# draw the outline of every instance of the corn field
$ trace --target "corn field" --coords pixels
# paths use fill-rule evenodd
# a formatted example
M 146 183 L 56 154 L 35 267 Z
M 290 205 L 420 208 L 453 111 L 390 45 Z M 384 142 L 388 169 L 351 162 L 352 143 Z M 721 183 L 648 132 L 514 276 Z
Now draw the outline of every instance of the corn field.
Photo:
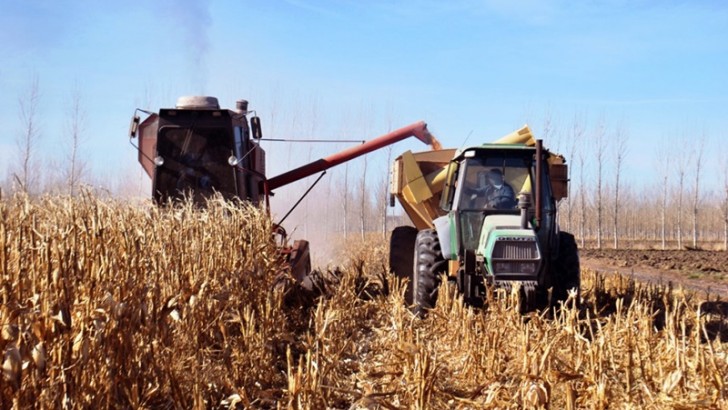
M 519 314 L 517 293 L 490 295 L 484 309 L 465 308 L 451 287 L 441 292 L 437 307 L 424 319 L 416 319 L 403 304 L 404 285 L 387 273 L 387 247 L 380 239 L 353 243 L 343 249 L 339 267 L 318 271 L 319 293 L 305 292 L 288 278 L 273 241 L 268 217 L 256 208 L 214 199 L 204 211 L 187 204 L 164 208 L 134 205 L 84 194 L 78 197 L 7 198 L 0 203 L 0 269 L 2 277 L 0 317 L 3 370 L 0 387 L 0 408 L 274 408 L 309 409 L 336 408 L 398 409 L 561 408 L 728 408 L 728 304 L 705 295 L 636 282 L 627 277 L 583 271 L 581 308 L 575 308 L 573 299 L 559 310 Z

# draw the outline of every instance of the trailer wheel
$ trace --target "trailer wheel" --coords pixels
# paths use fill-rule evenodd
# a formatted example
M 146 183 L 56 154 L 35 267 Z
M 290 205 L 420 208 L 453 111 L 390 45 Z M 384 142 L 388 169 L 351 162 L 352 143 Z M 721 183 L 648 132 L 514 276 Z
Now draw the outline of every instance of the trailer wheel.
M 559 252 L 557 257 L 554 261 L 552 271 L 553 277 L 552 302 L 552 306 L 558 306 L 558 302 L 565 301 L 568 297 L 568 291 L 575 288 L 577 291 L 577 307 L 578 305 L 580 290 L 580 267 L 577 244 L 573 235 L 566 232 L 559 232 Z
M 413 309 L 415 314 L 422 317 L 426 312 L 426 310 L 434 308 L 437 302 L 438 290 L 440 283 L 440 276 L 446 268 L 446 261 L 442 254 L 438 237 L 435 230 L 429 229 L 418 232 L 415 243 L 413 290 L 414 290 L 413 299 Z
M 401 279 L 408 279 L 405 297 L 406 304 L 410 306 L 413 302 L 413 290 L 414 257 L 415 243 L 418 231 L 417 229 L 411 226 L 400 226 L 395 228 L 392 232 L 390 240 L 389 267 L 391 272 Z

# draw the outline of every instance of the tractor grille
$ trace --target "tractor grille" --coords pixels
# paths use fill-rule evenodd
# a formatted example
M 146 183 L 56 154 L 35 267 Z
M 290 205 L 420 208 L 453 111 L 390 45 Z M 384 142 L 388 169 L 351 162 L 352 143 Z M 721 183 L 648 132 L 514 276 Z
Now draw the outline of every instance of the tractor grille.
M 497 241 L 494 247 L 492 257 L 495 259 L 528 260 L 539 259 L 539 254 L 536 242 L 531 238 L 520 238 L 518 239 L 504 238 Z

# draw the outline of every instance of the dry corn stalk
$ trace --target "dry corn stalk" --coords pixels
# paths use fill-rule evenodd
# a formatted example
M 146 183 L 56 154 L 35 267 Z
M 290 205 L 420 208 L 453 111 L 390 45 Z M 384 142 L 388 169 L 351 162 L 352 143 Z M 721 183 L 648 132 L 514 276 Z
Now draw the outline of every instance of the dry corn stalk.
M 583 272 L 583 311 L 565 305 L 558 311 L 519 315 L 516 295 L 490 296 L 483 310 L 468 309 L 448 284 L 441 292 L 437 308 L 424 320 L 416 319 L 402 303 L 403 284 L 386 273 L 386 248 L 377 237 L 346 245 L 340 267 L 321 274 L 324 294 L 311 304 L 293 290 L 274 287 L 284 269 L 278 257 L 265 214 L 247 205 L 214 200 L 203 210 L 186 203 L 164 209 L 122 203 L 85 194 L 79 197 L 7 198 L 0 202 L 0 347 L 3 353 L 2 406 L 79 407 L 158 407 L 293 408 L 606 408 L 728 408 L 728 325 L 721 309 L 710 309 L 718 302 L 668 288 L 634 282 L 624 277 Z

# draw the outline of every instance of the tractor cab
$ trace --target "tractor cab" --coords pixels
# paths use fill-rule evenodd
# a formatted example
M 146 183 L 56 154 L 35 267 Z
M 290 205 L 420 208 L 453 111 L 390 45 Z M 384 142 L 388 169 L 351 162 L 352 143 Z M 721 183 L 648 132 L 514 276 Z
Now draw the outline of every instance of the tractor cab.
M 522 145 L 514 145 L 485 144 L 480 146 L 467 149 L 456 155 L 449 165 L 447 177 L 440 205 L 443 211 L 450 213 L 457 222 L 459 243 L 457 247 L 475 251 L 478 247 L 485 218 L 497 215 L 512 216 L 501 220 L 512 220 L 514 226 L 521 226 L 519 216 L 522 211 L 526 212 L 527 221 L 531 221 L 535 215 L 532 187 L 536 171 L 535 148 Z M 544 198 L 550 198 L 550 190 L 542 189 L 540 193 Z M 523 226 L 524 229 L 530 229 L 534 224 Z M 540 201 L 548 206 L 549 201 Z

